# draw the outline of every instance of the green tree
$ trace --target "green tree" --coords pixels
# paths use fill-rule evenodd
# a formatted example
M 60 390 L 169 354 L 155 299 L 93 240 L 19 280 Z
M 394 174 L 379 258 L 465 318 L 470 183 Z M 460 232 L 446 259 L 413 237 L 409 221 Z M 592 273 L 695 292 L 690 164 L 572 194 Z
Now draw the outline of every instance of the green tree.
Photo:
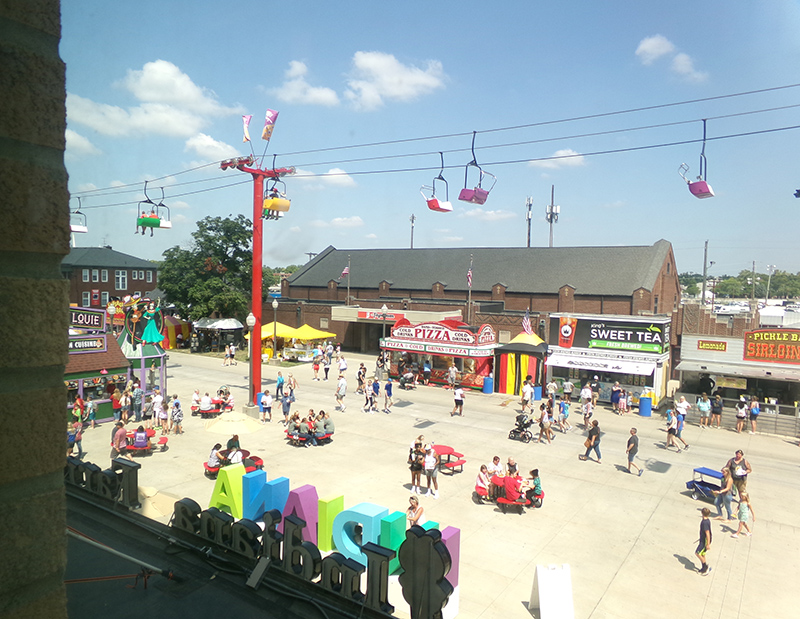
M 744 290 L 742 283 L 738 278 L 730 278 L 720 281 L 715 288 L 715 296 L 720 297 L 740 297 L 744 296 L 743 290 Z
M 234 317 L 242 319 L 246 316 L 250 303 L 252 268 L 252 222 L 242 215 L 238 215 L 234 218 L 207 217 L 199 221 L 189 250 L 176 246 L 164 251 L 159 278 L 159 286 L 164 292 L 169 301 L 175 304 L 180 314 L 193 320 L 209 316 L 215 312 L 224 317 Z
M 700 290 L 697 285 L 694 281 L 690 281 L 686 286 L 685 292 L 688 295 L 694 296 L 699 294 Z

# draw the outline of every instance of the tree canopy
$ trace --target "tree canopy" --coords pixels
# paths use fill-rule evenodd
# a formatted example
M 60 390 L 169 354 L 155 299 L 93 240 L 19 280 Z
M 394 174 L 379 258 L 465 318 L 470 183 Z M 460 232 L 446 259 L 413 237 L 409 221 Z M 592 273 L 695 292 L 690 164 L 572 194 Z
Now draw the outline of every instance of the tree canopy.
M 216 312 L 221 316 L 242 319 L 247 315 L 250 304 L 252 269 L 252 222 L 241 214 L 233 218 L 207 217 L 197 222 L 197 230 L 192 233 L 192 242 L 188 250 L 176 245 L 164 252 L 159 274 L 159 285 L 170 302 L 174 303 L 181 316 L 194 320 L 209 316 Z M 271 269 L 264 268 L 264 293 L 277 279 Z

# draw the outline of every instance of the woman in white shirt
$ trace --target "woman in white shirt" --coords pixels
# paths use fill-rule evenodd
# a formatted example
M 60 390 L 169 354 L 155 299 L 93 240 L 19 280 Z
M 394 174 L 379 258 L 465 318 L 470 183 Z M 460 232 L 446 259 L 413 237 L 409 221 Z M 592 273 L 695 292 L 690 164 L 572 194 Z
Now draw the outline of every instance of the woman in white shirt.
M 419 505 L 418 497 L 412 495 L 409 499 L 409 506 L 407 510 L 407 517 L 409 526 L 421 526 L 425 521 L 423 507 Z

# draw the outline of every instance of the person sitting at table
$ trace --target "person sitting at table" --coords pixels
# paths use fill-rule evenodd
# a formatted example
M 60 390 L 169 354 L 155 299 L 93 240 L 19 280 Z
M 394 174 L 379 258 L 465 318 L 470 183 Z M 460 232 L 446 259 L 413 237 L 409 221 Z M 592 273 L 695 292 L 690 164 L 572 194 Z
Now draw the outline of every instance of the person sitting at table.
M 134 433 L 133 448 L 142 448 L 151 449 L 151 443 L 146 430 L 141 424 Z
M 538 469 L 534 469 L 530 471 L 530 478 L 525 479 L 525 485 L 527 489 L 525 491 L 526 498 L 536 507 L 541 507 L 544 494 L 542 490 Z
M 423 507 L 419 505 L 419 502 L 417 496 L 411 496 L 409 499 L 409 506 L 407 510 L 407 517 L 409 526 L 421 526 L 425 521 Z
M 505 476 L 517 476 L 518 470 L 518 466 L 513 457 L 509 457 L 507 463 L 505 467 Z
M 241 448 L 238 434 L 234 434 L 231 439 L 228 440 L 226 447 L 227 450 L 231 450 L 235 448 L 240 449 Z
M 234 410 L 234 397 L 232 393 L 228 393 L 223 399 L 221 406 L 222 410 L 226 411 L 230 411 Z
M 315 419 L 313 410 L 309 410 L 309 422 L 312 423 L 313 421 L 313 434 L 316 439 L 324 438 L 327 434 L 324 421 L 325 419 L 325 415 L 324 411 L 320 411 L 320 412 Z
M 213 409 L 213 404 L 210 396 L 208 392 L 205 393 L 200 400 L 199 408 L 201 415 L 211 413 Z
M 330 435 L 334 434 L 335 430 L 335 426 L 334 422 L 329 413 L 325 413 L 324 411 L 320 411 L 319 416 L 324 418 L 323 428 L 326 435 Z
M 489 497 L 489 488 L 491 483 L 487 465 L 481 465 L 480 470 L 476 479 L 475 489 L 480 499 L 482 500 L 483 496 Z
M 209 456 L 207 464 L 211 468 L 219 468 L 224 460 L 224 456 L 220 452 L 222 446 L 220 443 L 216 443 L 212 449 Z
M 499 487 L 492 483 L 491 480 L 494 476 L 500 477 L 504 476 L 504 470 L 499 456 L 494 456 L 491 464 L 487 465 L 488 475 L 490 480 L 489 489 L 489 498 L 493 499 L 497 498 L 499 491 Z
M 242 463 L 243 459 L 243 454 L 238 446 L 233 446 L 235 447 L 231 448 L 227 455 L 227 464 L 231 465 L 234 464 Z
M 300 423 L 299 413 L 295 412 L 296 413 L 292 414 L 287 423 L 287 433 L 296 437 L 299 430 L 299 421 Z
M 522 484 L 521 480 L 515 475 L 508 475 L 503 478 L 504 491 L 506 500 L 522 503 L 526 503 L 526 497 L 521 493 Z
M 304 443 L 306 447 L 312 446 L 317 446 L 318 442 L 314 436 L 310 431 L 309 423 L 307 417 L 301 418 L 298 428 L 298 432 L 297 434 L 300 439 L 305 439 Z

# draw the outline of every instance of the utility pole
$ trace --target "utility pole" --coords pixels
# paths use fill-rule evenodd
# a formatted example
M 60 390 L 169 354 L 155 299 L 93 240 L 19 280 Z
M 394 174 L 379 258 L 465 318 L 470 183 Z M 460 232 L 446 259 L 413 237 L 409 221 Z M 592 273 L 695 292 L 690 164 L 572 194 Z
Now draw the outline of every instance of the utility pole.
M 262 169 L 255 167 L 248 167 L 255 165 L 255 157 L 251 156 L 224 161 L 220 166 L 222 170 L 232 168 L 251 174 L 253 179 L 253 228 L 251 312 L 255 319 L 251 333 L 251 337 L 258 337 L 259 346 L 256 353 L 250 355 L 250 389 L 248 406 L 259 405 L 255 400 L 256 394 L 261 390 L 261 365 L 260 342 L 262 321 L 263 253 L 263 224 L 265 213 L 264 179 L 275 179 L 295 173 L 295 168 Z M 289 201 L 284 199 L 280 206 L 280 211 L 289 211 Z M 270 219 L 277 219 L 280 215 L 279 210 L 271 210 L 269 215 Z
M 557 223 L 560 210 L 560 206 L 554 205 L 554 184 L 551 188 L 551 199 L 550 203 L 546 208 L 546 220 L 549 224 L 549 247 L 553 248 L 553 224 Z
M 416 217 L 413 213 L 409 219 L 411 223 L 411 236 L 410 249 L 413 249 L 414 245 L 413 246 L 414 238 L 414 230 Z
M 755 304 L 755 291 L 756 277 L 755 273 L 756 263 L 757 262 L 753 261 L 752 266 L 752 282 L 751 305 L 751 311 L 755 312 L 756 305 Z
M 768 305 L 769 294 L 770 290 L 771 282 L 771 278 L 773 273 L 776 269 L 776 265 L 767 265 L 768 278 L 768 282 L 766 292 L 765 302 L 765 306 Z
M 527 227 L 527 247 L 530 248 L 531 244 L 531 232 L 532 210 L 532 206 L 533 202 L 531 197 L 527 197 L 526 202 L 527 211 L 526 215 Z
M 703 307 L 705 303 L 705 298 L 707 282 L 707 269 L 708 247 L 708 240 L 706 240 L 704 246 L 704 258 L 703 275 L 702 286 L 701 307 Z

